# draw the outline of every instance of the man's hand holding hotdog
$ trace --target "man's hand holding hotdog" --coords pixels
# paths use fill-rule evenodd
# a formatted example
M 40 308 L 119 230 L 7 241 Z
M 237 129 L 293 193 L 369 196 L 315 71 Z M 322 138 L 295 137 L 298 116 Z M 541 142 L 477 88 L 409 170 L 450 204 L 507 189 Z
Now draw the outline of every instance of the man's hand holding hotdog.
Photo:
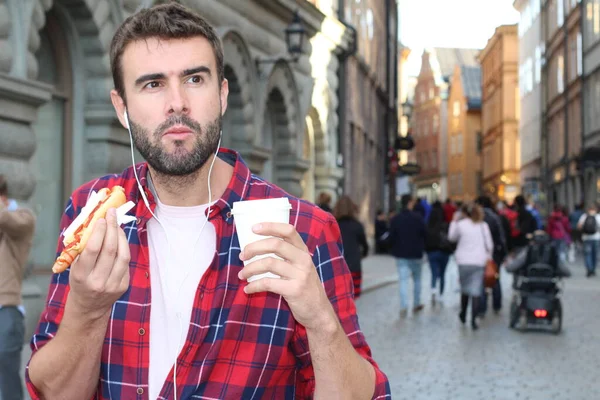
M 65 306 L 65 313 L 56 337 L 40 350 L 29 366 L 29 376 L 31 380 L 41 392 L 54 394 L 56 399 L 83 398 L 90 398 L 96 389 L 100 366 L 100 355 L 98 351 L 104 340 L 111 309 L 118 298 L 127 290 L 129 283 L 129 270 L 130 250 L 124 231 L 118 226 L 115 209 L 111 208 L 105 218 L 98 219 L 92 228 L 92 232 L 85 248 L 78 258 L 74 261 L 69 274 L 70 291 Z M 63 365 L 59 370 L 45 365 L 49 360 L 54 365 Z M 64 351 L 65 347 L 71 350 Z

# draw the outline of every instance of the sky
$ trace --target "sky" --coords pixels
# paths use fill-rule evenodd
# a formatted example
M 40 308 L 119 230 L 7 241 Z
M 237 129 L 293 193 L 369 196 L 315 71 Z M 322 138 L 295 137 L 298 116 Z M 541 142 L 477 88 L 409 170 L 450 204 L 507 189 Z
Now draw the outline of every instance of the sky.
M 418 75 L 423 48 L 435 47 L 484 48 L 488 40 L 493 34 L 496 27 L 505 24 L 516 24 L 519 19 L 519 14 L 513 6 L 514 0 L 399 0 L 400 28 L 400 41 L 411 49 L 411 53 L 408 63 L 409 75 Z

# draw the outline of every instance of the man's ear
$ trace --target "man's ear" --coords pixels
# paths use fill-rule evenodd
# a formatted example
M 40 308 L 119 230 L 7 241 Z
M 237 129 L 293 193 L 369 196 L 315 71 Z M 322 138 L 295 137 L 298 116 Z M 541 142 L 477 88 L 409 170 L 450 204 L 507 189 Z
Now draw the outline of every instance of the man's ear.
M 228 103 L 228 96 L 229 92 L 228 81 L 227 79 L 223 79 L 220 90 L 221 111 L 222 115 L 226 112 Z
M 114 88 L 110 93 L 111 101 L 116 112 L 118 118 L 123 127 L 127 129 L 127 122 L 124 117 L 124 113 L 126 110 L 126 106 L 122 98 Z

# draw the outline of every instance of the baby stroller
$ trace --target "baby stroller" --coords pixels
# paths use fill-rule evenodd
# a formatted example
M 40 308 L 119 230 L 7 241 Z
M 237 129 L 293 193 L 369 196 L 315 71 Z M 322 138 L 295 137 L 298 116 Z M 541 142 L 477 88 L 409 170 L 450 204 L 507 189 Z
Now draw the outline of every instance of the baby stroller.
M 569 270 L 561 263 L 558 251 L 546 233 L 536 233 L 531 243 L 506 267 L 507 271 L 514 274 L 513 286 L 514 292 L 510 308 L 510 317 L 509 326 L 513 329 L 525 330 L 531 328 L 549 330 L 556 334 L 560 333 L 562 327 L 563 311 L 560 297 L 561 289 L 560 284 L 563 277 L 570 276 Z

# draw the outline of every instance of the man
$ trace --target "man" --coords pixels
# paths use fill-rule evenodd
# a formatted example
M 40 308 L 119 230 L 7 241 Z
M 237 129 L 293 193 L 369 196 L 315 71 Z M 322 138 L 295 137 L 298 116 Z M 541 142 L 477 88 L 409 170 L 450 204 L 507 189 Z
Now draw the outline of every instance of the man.
M 389 240 L 391 253 L 396 259 L 400 283 L 400 302 L 401 304 L 400 315 L 403 318 L 407 316 L 408 304 L 408 282 L 410 277 L 412 277 L 413 283 L 413 313 L 419 313 L 424 307 L 420 300 L 421 290 L 421 278 L 422 262 L 425 246 L 426 231 L 425 224 L 421 215 L 413 211 L 416 202 L 410 194 L 404 194 L 401 199 L 402 210 L 390 223 L 390 233 Z
M 584 205 L 585 204 L 581 203 L 576 205 L 574 210 L 569 214 L 569 221 L 571 228 L 571 233 L 572 245 L 577 249 L 581 249 L 582 245 L 582 233 L 578 228 L 578 224 L 581 217 L 584 213 Z
M 506 234 L 505 234 L 501 218 L 493 208 L 493 204 L 491 200 L 488 196 L 481 196 L 477 199 L 476 203 L 482 207 L 484 211 L 484 220 L 488 225 L 491 233 L 494 246 L 493 259 L 496 265 L 500 266 L 507 254 Z M 492 288 L 493 307 L 494 312 L 498 313 L 502 306 L 502 296 L 500 280 L 499 277 Z M 483 317 L 487 311 L 487 293 L 485 287 L 482 294 L 482 300 L 480 303 L 479 315 Z
M 599 216 L 597 206 L 594 204 L 589 207 L 588 212 L 581 216 L 577 226 L 582 233 L 582 238 L 584 249 L 584 256 L 585 266 L 587 270 L 587 277 L 596 276 L 596 271 L 597 261 L 600 249 L 600 214 Z
M 381 398 L 391 395 L 387 379 L 370 356 L 370 350 L 359 327 L 352 297 L 352 279 L 343 259 L 339 228 L 332 215 L 295 198 L 253 176 L 238 154 L 228 149 L 218 151 L 222 115 L 227 107 L 228 83 L 224 76 L 223 49 L 214 29 L 204 19 L 177 3 L 168 3 L 135 13 L 119 27 L 111 44 L 111 64 L 115 87 L 110 96 L 121 123 L 130 129 L 135 145 L 148 162 L 87 184 L 75 191 L 62 219 L 61 230 L 70 224 L 80 211 L 91 191 L 119 184 L 136 205 L 132 212 L 138 220 L 122 229 L 117 226 L 114 210 L 96 224 L 85 250 L 67 271 L 53 276 L 47 305 L 32 343 L 33 354 L 26 372 L 29 390 L 34 399 L 164 399 L 216 398 L 220 399 L 261 398 L 291 399 L 296 398 Z M 288 197 L 295 225 L 264 223 L 252 227 L 255 233 L 272 238 L 251 243 L 241 253 L 230 206 L 236 201 L 267 198 Z M 282 279 L 266 278 L 247 283 L 248 278 L 269 271 Z M 273 253 L 282 258 L 266 257 L 243 266 L 242 260 Z
M 7 400 L 23 400 L 22 382 L 20 377 L 21 359 L 21 352 L 24 340 L 24 309 L 22 305 L 21 290 L 24 271 L 32 244 L 35 227 L 35 218 L 32 212 L 18 206 L 16 201 L 8 198 L 8 185 L 4 176 L 0 174 L 0 399 Z

